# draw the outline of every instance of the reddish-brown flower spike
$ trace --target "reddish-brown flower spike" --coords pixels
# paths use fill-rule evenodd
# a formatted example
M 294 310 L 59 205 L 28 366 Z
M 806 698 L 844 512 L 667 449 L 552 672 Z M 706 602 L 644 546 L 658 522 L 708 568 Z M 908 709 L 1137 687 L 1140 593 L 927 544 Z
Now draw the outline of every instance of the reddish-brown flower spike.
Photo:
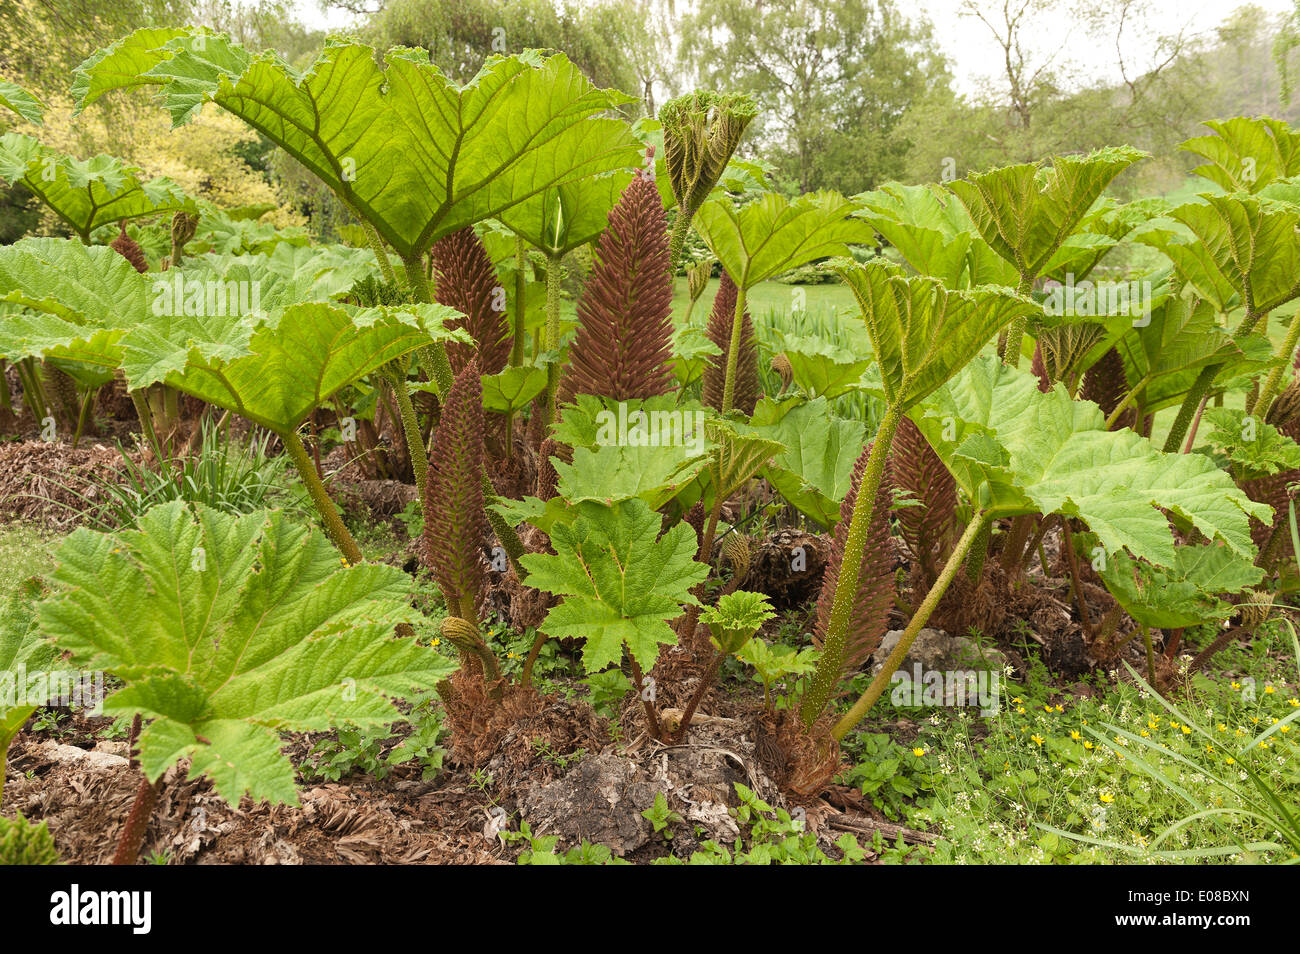
M 569 364 L 560 386 L 562 403 L 581 393 L 621 400 L 643 399 L 670 392 L 676 383 L 673 372 L 671 302 L 673 290 L 665 215 L 658 191 L 650 178 L 635 176 L 610 214 L 608 226 L 598 240 L 595 264 L 577 307 L 579 325 L 569 352 Z
M 128 236 L 123 221 L 120 225 L 119 233 L 110 244 L 111 248 L 127 259 L 137 272 L 144 273 L 148 271 L 149 266 L 143 250 L 140 245 Z
M 721 411 L 724 399 L 726 368 L 738 291 L 737 286 L 724 268 L 706 327 L 706 333 L 710 341 L 721 349 L 721 354 L 709 356 L 702 377 L 702 401 L 707 406 Z M 758 364 L 758 351 L 752 322 L 747 308 L 743 315 L 733 406 L 747 415 L 752 414 L 761 392 Z
M 957 497 L 955 481 L 941 460 L 912 421 L 905 416 L 900 423 L 890 450 L 888 474 L 894 486 L 909 493 L 911 506 L 901 506 L 897 512 L 902 538 L 912 556 L 920 562 L 929 577 L 933 578 L 933 552 L 936 545 L 950 538 L 955 525 L 955 512 Z
M 888 618 L 895 599 L 893 560 L 890 551 L 889 514 L 893 499 L 888 477 L 881 480 L 869 529 L 848 629 L 844 666 L 848 669 L 859 667 L 877 649 L 886 631 Z M 841 505 L 841 518 L 836 527 L 817 605 L 817 619 L 814 635 L 814 644 L 822 647 L 829 624 L 835 589 L 842 563 L 853 508 L 872 445 L 867 443 L 855 464 L 850 488 Z
M 482 393 L 478 364 L 472 358 L 456 377 L 446 397 L 429 462 L 425 508 L 425 556 L 451 614 L 474 621 L 485 591 L 486 568 L 481 551 L 489 533 L 482 484 L 484 461 Z
M 1112 347 L 1086 372 L 1080 396 L 1084 399 L 1096 402 L 1107 417 L 1118 407 L 1128 390 L 1128 384 L 1121 355 Z M 1114 429 L 1131 428 L 1136 419 L 1134 409 L 1130 408 L 1121 414 Z
M 454 373 L 458 373 L 475 354 L 483 374 L 496 374 L 506 367 L 511 347 L 509 321 L 504 308 L 504 294 L 486 248 L 471 226 L 439 239 L 432 247 L 431 253 L 437 280 L 435 296 L 437 302 L 462 312 L 467 318 L 452 323 L 452 327 L 465 327 L 477 342 L 477 348 L 454 342 L 447 344 L 448 357 Z

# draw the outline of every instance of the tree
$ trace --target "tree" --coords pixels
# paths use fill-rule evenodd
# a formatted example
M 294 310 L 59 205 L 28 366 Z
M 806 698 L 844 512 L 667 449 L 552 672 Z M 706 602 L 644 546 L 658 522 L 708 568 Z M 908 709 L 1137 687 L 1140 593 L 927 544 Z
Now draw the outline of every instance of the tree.
M 527 49 L 550 49 L 564 52 L 598 86 L 639 94 L 642 86 L 623 45 L 615 39 L 628 13 L 607 3 L 583 6 L 562 0 L 390 0 L 364 22 L 361 31 L 363 39 L 379 48 L 406 46 L 427 49 L 433 62 L 452 78 L 463 82 L 470 79 L 490 55 L 517 53 Z
M 908 144 L 895 136 L 901 117 L 932 88 L 949 82 L 945 61 L 934 51 L 929 24 L 905 18 L 891 0 L 800 0 L 779 4 L 755 4 L 750 0 L 702 0 L 695 14 L 682 18 L 679 57 L 705 87 L 752 93 L 763 108 L 757 139 L 772 149 L 779 174 L 794 181 L 801 192 L 830 187 L 849 194 L 901 175 Z

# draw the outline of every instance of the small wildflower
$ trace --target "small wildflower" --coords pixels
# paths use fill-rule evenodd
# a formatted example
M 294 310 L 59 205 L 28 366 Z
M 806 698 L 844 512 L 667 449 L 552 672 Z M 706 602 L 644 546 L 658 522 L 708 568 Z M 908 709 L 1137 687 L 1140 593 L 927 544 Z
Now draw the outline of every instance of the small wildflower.
M 1035 734 L 1031 736 L 1031 740 L 1041 747 L 1045 740 L 1040 735 Z
M 1109 792 L 1102 791 L 1099 796 L 1099 800 L 1106 805 L 1114 802 L 1114 796 Z
M 1075 741 L 1081 741 L 1081 735 L 1079 731 L 1075 730 L 1071 730 L 1070 734 L 1070 738 Z
M 1269 684 L 1264 687 L 1264 693 L 1270 695 L 1275 694 L 1275 687 Z
M 912 751 L 913 755 L 919 758 L 925 755 L 925 749 L 919 746 L 913 748 Z

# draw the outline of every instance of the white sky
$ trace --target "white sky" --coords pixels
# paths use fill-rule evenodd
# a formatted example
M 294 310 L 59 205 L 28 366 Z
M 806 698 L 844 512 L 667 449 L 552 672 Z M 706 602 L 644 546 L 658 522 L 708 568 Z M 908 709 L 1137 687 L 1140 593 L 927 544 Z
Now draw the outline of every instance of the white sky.
M 1002 76 L 1001 51 L 985 25 L 974 19 L 957 15 L 963 0 L 898 0 L 899 7 L 906 12 L 919 8 L 931 20 L 938 43 L 953 63 L 956 85 L 963 92 L 972 92 L 988 79 Z M 1099 45 L 1090 38 L 1073 13 L 1074 0 L 1058 0 L 1039 19 L 1028 47 L 1031 62 L 1054 55 L 1073 64 L 1083 78 L 1119 81 L 1114 51 L 1109 42 Z M 1156 58 L 1152 34 L 1176 34 L 1183 29 L 1192 34 L 1209 33 L 1247 0 L 1147 0 L 1151 15 L 1145 26 L 1131 32 L 1125 44 L 1125 54 L 1139 70 L 1154 65 Z M 310 26 L 335 30 L 348 27 L 349 15 L 336 9 L 323 14 L 316 0 L 294 0 L 298 17 Z M 1293 0 L 1250 0 L 1255 5 L 1271 13 L 1289 13 L 1294 7 Z M 985 8 L 1000 8 L 1000 0 L 981 0 Z

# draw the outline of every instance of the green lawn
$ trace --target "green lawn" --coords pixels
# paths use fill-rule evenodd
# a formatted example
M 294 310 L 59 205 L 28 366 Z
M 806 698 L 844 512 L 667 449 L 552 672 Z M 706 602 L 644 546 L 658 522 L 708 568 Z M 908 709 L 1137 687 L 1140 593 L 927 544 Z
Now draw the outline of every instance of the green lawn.
M 834 311 L 842 317 L 856 315 L 857 308 L 851 290 L 841 282 L 815 285 L 788 285 L 771 281 L 758 284 L 748 292 L 748 307 L 751 315 L 758 316 L 771 311 L 780 311 L 789 314 L 799 292 L 804 296 L 804 310 L 812 314 Z M 707 317 L 719 284 L 718 279 L 710 279 L 708 286 L 696 304 L 692 319 L 693 323 L 702 324 Z M 687 280 L 683 277 L 676 280 L 673 301 L 674 321 L 680 324 L 686 314 L 689 298 Z

